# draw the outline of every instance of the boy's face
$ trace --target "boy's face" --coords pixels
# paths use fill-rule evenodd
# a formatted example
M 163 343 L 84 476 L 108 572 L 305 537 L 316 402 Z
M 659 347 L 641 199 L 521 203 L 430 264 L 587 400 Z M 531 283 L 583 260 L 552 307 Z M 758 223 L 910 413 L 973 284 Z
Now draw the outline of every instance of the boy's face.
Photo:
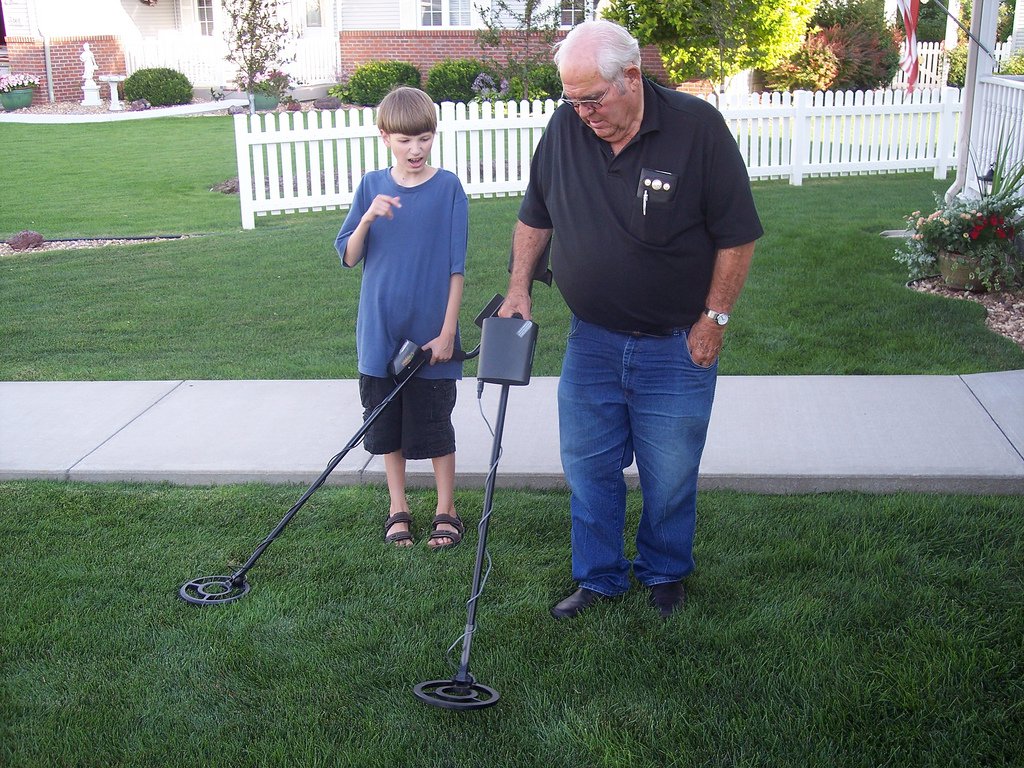
M 413 136 L 397 133 L 380 132 L 384 143 L 393 152 L 395 163 L 395 170 L 408 179 L 415 179 L 425 173 L 435 134 L 431 132 Z

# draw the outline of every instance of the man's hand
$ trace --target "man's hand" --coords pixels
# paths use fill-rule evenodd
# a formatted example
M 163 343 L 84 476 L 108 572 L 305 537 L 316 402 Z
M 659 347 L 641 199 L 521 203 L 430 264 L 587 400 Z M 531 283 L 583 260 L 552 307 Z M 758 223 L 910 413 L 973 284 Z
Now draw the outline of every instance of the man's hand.
M 705 367 L 710 367 L 715 361 L 721 352 L 725 329 L 702 314 L 696 323 L 692 326 L 687 339 L 691 357 L 696 364 Z
M 528 320 L 532 319 L 531 312 L 532 302 L 528 291 L 510 290 L 508 295 L 499 309 L 497 315 L 506 318 L 511 317 L 517 314 L 524 319 Z

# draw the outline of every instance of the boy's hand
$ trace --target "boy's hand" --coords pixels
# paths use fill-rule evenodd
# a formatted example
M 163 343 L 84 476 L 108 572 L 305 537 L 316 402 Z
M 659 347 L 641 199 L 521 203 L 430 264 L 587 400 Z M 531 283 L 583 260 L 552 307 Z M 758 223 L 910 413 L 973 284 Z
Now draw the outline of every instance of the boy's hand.
M 423 349 L 430 351 L 431 355 L 429 362 L 430 366 L 440 362 L 445 362 L 451 359 L 454 353 L 454 335 L 448 336 L 443 334 L 423 345 Z
M 393 208 L 401 208 L 400 197 L 378 194 L 374 199 L 362 217 L 365 222 L 370 223 L 382 216 L 392 220 L 394 216 Z

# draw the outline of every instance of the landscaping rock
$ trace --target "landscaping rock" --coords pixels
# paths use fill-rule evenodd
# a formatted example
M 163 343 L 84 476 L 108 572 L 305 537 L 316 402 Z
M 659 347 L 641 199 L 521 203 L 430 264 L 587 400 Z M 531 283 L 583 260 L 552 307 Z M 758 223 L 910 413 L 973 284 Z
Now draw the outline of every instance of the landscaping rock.
M 151 104 L 147 100 L 143 99 L 140 99 L 129 102 L 128 107 L 129 111 L 142 111 L 147 110 L 151 108 Z
M 10 238 L 5 242 L 15 251 L 21 251 L 41 247 L 45 241 L 44 237 L 40 233 L 29 230 L 23 230 Z
M 320 110 L 336 110 L 342 107 L 342 101 L 336 97 L 323 97 L 317 99 L 313 102 L 314 108 Z
M 211 188 L 211 191 L 220 192 L 226 194 L 238 194 L 239 190 L 239 181 L 237 177 L 233 177 L 218 184 Z

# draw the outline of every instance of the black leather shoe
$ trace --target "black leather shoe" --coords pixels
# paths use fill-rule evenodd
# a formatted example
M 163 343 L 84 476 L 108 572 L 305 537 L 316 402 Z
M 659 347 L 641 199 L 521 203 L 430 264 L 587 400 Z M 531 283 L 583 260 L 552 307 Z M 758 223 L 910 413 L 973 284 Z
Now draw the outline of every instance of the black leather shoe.
M 550 611 L 552 616 L 557 619 L 573 618 L 588 608 L 597 603 L 610 598 L 596 591 L 581 587 L 575 592 L 555 605 Z
M 650 602 L 659 612 L 662 618 L 667 618 L 676 610 L 684 606 L 686 601 L 687 595 L 684 583 L 680 581 L 657 584 L 650 586 Z

